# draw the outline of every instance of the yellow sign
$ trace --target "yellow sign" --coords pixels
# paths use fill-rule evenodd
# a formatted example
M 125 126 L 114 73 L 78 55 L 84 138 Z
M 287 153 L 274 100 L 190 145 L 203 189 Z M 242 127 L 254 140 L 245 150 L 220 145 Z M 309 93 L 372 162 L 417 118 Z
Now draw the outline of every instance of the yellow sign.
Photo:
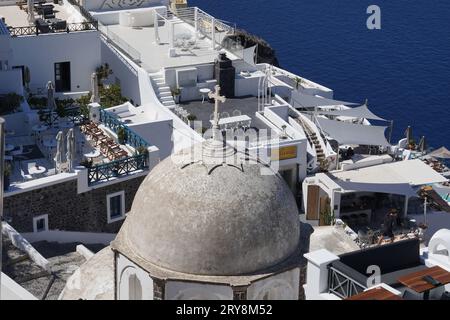
M 297 156 L 297 146 L 286 146 L 288 147 L 283 147 L 279 149 L 272 149 L 271 158 L 272 161 L 278 161 L 296 158 Z

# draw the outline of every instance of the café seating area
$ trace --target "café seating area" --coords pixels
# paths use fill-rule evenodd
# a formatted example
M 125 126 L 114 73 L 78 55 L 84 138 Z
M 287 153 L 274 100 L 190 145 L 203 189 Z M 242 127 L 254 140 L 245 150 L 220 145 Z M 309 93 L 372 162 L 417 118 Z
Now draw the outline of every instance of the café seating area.
M 362 295 L 361 300 L 367 299 L 371 299 L 370 293 L 363 293 L 367 288 L 370 281 L 369 277 L 373 275 L 373 271 L 368 273 L 368 268 L 375 265 L 380 272 L 380 279 L 382 283 L 399 292 L 398 299 L 415 300 L 444 299 L 449 295 L 445 290 L 445 285 L 450 283 L 450 273 L 438 266 L 429 267 L 422 262 L 420 256 L 420 241 L 417 239 L 409 239 L 390 244 L 352 252 L 340 255 L 338 261 L 333 261 L 330 265 L 330 269 L 332 273 L 329 284 L 330 290 L 344 298 L 348 298 L 355 300 L 352 296 Z M 339 282 L 336 282 L 336 276 L 345 277 L 348 281 L 352 281 L 358 289 L 354 291 L 351 296 L 346 296 L 339 286 Z M 380 292 L 374 292 L 378 296 Z
M 81 130 L 84 134 L 90 138 L 95 148 L 97 148 L 103 156 L 111 161 L 118 160 L 129 156 L 127 151 L 125 150 L 117 143 L 95 123 L 94 122 L 90 122 L 81 126 Z

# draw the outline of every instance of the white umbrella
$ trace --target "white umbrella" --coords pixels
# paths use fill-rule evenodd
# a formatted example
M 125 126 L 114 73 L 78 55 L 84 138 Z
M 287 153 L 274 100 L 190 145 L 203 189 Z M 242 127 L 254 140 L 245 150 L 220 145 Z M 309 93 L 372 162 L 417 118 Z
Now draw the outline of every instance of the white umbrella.
M 30 24 L 34 24 L 35 20 L 34 11 L 34 0 L 28 0 L 27 3 L 28 17 L 28 21 Z
M 422 137 L 419 143 L 418 148 L 421 152 L 425 152 L 427 148 L 427 144 L 426 141 L 425 136 L 422 136 Z
M 72 128 L 68 131 L 67 138 L 67 148 L 66 157 L 67 159 L 69 172 L 72 172 L 75 153 L 75 137 L 73 129 Z
M 90 102 L 93 103 L 98 103 L 100 102 L 99 93 L 98 82 L 98 78 L 96 73 L 92 73 L 91 78 L 91 86 L 92 94 Z
M 47 103 L 49 111 L 50 117 L 50 125 L 54 124 L 53 123 L 53 112 L 56 108 L 56 105 L 54 97 L 54 88 L 55 90 L 53 83 L 50 81 L 48 81 L 47 86 Z
M 59 169 L 63 161 L 64 147 L 64 135 L 62 131 L 59 131 L 56 137 L 57 144 L 56 157 L 55 155 L 56 168 Z

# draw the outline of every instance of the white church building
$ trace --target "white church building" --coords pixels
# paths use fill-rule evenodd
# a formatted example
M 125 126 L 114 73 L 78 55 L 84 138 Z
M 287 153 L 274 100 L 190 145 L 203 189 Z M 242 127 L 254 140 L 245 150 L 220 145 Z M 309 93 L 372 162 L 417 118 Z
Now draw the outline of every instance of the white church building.
M 69 280 L 60 299 L 115 299 L 119 300 L 162 299 L 166 300 L 213 299 L 233 300 L 272 299 L 299 299 L 300 281 L 300 265 L 305 246 L 300 236 L 300 224 L 296 202 L 286 183 L 278 173 L 268 174 L 267 167 L 259 161 L 252 162 L 243 154 L 217 140 L 211 139 L 164 160 L 154 168 L 141 185 L 129 214 L 117 237 L 111 244 L 85 263 Z

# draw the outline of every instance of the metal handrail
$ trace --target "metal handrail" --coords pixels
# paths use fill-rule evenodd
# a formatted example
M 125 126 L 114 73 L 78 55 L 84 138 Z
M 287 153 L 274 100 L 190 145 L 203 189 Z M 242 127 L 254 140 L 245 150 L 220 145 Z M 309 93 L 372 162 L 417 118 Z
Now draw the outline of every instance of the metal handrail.
M 42 31 L 40 26 L 12 27 L 8 27 L 9 32 L 12 37 L 28 36 L 33 36 L 41 34 L 67 33 L 85 31 L 94 31 L 98 29 L 98 25 L 96 21 L 89 22 L 73 23 L 67 24 L 66 28 L 62 29 L 54 29 L 49 27 L 48 32 Z
M 127 126 L 118 120 L 116 116 L 105 110 L 100 110 L 100 120 L 106 127 L 110 128 L 113 132 L 117 134 L 120 128 L 124 128 L 127 138 L 126 142 L 131 146 L 135 148 L 144 147 L 148 147 L 149 143 L 146 141 L 139 135 Z
M 363 285 L 357 281 L 351 278 L 335 268 L 331 266 L 329 266 L 328 288 L 329 292 L 334 294 L 338 296 L 343 299 L 345 299 L 359 293 L 363 292 L 368 286 Z
M 103 164 L 99 164 L 88 168 L 88 184 L 90 185 L 94 183 L 100 182 L 104 180 L 108 180 L 122 176 L 141 170 L 145 170 L 149 168 L 149 157 L 147 153 L 140 154 Z

